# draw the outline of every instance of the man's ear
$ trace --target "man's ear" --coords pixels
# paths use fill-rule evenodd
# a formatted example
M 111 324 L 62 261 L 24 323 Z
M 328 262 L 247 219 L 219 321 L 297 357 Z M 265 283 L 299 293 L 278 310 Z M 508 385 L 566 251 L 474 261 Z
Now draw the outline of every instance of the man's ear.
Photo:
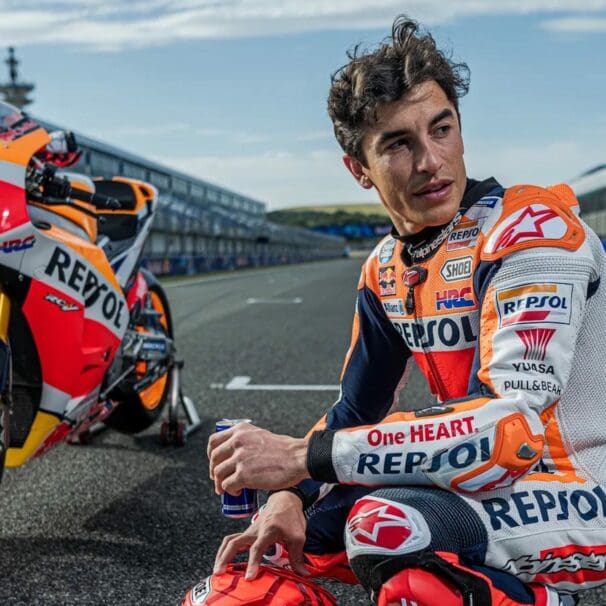
M 360 161 L 353 157 L 348 155 L 343 155 L 343 162 L 356 181 L 365 189 L 369 189 L 373 187 L 373 183 L 367 175 L 364 166 Z

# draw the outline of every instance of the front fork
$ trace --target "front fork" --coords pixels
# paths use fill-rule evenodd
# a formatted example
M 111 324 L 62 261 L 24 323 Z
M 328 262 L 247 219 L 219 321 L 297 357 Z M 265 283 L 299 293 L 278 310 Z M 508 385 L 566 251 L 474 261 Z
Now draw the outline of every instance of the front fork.
M 1 477 L 6 455 L 6 451 L 9 444 L 9 425 L 10 403 L 10 351 L 8 334 L 9 330 L 11 303 L 7 295 L 0 290 L 0 477 Z

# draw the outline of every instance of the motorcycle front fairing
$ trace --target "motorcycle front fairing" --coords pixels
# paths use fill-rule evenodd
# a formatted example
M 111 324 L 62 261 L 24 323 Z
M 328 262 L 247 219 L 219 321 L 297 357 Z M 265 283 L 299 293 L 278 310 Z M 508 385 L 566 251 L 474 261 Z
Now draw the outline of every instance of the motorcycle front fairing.
M 128 310 L 123 293 L 102 250 L 95 243 L 65 229 L 45 222 L 33 224 L 30 219 L 25 189 L 26 169 L 32 156 L 50 140 L 45 130 L 32 126 L 26 133 L 9 140 L 0 140 L 0 287 L 10 299 L 13 309 L 10 320 L 20 314 L 27 327 L 19 332 L 25 342 L 30 338 L 39 361 L 41 387 L 39 401 L 15 401 L 11 421 L 12 436 L 6 459 L 6 466 L 19 466 L 35 454 L 64 439 L 71 426 L 87 413 L 96 402 L 103 378 L 119 347 L 128 324 Z M 21 360 L 17 350 L 25 344 L 11 336 L 12 357 Z M 0 104 L 0 126 L 4 106 Z

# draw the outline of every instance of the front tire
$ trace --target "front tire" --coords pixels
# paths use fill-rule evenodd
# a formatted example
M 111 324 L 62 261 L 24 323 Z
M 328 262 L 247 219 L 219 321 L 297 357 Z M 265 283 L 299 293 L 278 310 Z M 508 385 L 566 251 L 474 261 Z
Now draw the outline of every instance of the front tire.
M 159 417 L 170 393 L 171 383 L 170 370 L 168 370 L 147 387 L 138 392 L 127 388 L 121 389 L 116 398 L 120 403 L 115 410 L 106 421 L 107 426 L 121 432 L 131 434 L 140 432 L 151 426 Z M 146 305 L 150 305 L 158 314 L 155 330 L 173 339 L 173 331 L 169 305 L 165 294 L 159 283 L 151 283 L 148 287 L 148 294 Z M 148 368 L 148 362 L 139 361 L 135 373 L 137 380 L 144 376 Z

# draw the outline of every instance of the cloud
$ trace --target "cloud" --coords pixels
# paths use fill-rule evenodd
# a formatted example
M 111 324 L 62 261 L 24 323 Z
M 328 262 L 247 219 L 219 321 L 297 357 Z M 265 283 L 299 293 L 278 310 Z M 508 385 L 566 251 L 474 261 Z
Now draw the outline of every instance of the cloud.
M 549 20 L 542 23 L 541 28 L 548 30 L 561 32 L 582 33 L 602 33 L 606 32 L 606 17 L 601 18 L 595 17 L 564 17 L 564 18 Z
M 606 162 L 606 153 L 600 141 L 601 137 L 597 135 L 594 140 L 565 140 L 527 145 L 508 145 L 501 147 L 487 146 L 483 144 L 467 143 L 466 162 L 469 174 L 477 179 L 493 175 L 505 185 L 524 183 L 531 183 L 539 185 L 546 185 L 562 182 L 569 182 L 582 173 L 598 164 Z
M 377 202 L 378 196 L 374 190 L 363 190 L 354 181 L 343 166 L 340 152 L 335 145 L 335 150 L 321 149 L 304 153 L 280 151 L 229 157 L 208 155 L 193 157 L 153 157 L 155 161 L 266 203 L 270 209 L 298 206 L 308 204 L 334 203 Z M 499 147 L 488 145 L 482 140 L 466 140 L 466 162 L 469 176 L 480 179 L 493 175 L 505 186 L 521 183 L 544 185 L 571 181 L 580 174 L 598 164 L 606 162 L 606 155 L 600 141 L 601 136 L 596 135 L 594 140 L 565 140 L 525 145 L 510 144 Z
M 157 156 L 153 158 L 157 162 L 171 166 L 179 170 L 266 203 L 270 209 L 316 203 L 333 202 L 376 202 L 378 199 L 374 193 L 360 188 L 347 172 L 341 161 L 341 154 L 335 150 L 316 150 L 308 153 L 295 153 L 284 151 L 269 152 L 261 154 L 232 156 L 205 156 L 174 158 Z
M 98 136 L 102 138 L 110 138 L 116 136 L 154 136 L 167 135 L 184 132 L 190 130 L 190 126 L 185 123 L 169 123 L 165 124 L 159 124 L 151 126 L 128 126 L 106 129 L 100 132 Z
M 106 51 L 164 45 L 183 40 L 262 36 L 331 29 L 387 28 L 403 8 L 401 0 L 281 0 L 135 0 L 129 3 L 118 0 L 47 0 L 0 0 L 0 39 L 6 44 L 24 45 L 58 43 Z M 547 29 L 559 29 L 584 27 L 583 31 L 605 31 L 593 28 L 586 14 L 606 10 L 606 0 L 577 0 L 572 9 L 569 0 L 504 0 L 487 2 L 479 0 L 409 0 L 404 7 L 410 14 L 430 25 L 470 16 L 515 14 L 566 13 L 567 17 L 544 22 Z M 601 17 L 592 21 L 601 22 L 605 18 Z

